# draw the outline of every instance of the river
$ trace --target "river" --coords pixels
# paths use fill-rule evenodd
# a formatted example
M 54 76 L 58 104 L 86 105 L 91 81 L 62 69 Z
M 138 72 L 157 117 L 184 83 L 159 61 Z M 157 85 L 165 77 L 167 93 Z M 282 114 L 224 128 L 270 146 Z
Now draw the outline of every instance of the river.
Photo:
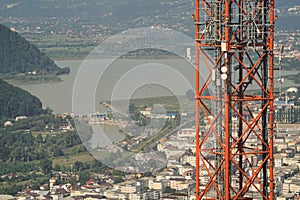
M 49 107 L 56 113 L 70 113 L 74 112 L 74 105 L 72 109 L 72 97 L 73 91 L 78 94 L 73 100 L 81 99 L 79 103 L 84 107 L 80 110 L 80 114 L 84 113 L 86 114 L 98 111 L 101 107 L 99 105 L 101 101 L 113 99 L 143 98 L 148 97 L 180 95 L 184 95 L 186 91 L 194 85 L 194 70 L 192 65 L 181 59 L 167 60 L 137 60 L 123 59 L 115 62 L 107 67 L 108 60 L 104 60 L 91 61 L 92 64 L 82 64 L 83 60 L 72 60 L 56 61 L 56 64 L 61 67 L 70 67 L 71 71 L 70 74 L 61 76 L 62 82 L 34 84 L 19 84 L 18 86 L 36 96 L 42 101 L 44 108 Z M 128 91 L 129 87 L 132 91 Z M 79 92 L 76 92 L 77 88 Z M 91 101 L 89 97 L 93 99 Z M 183 74 L 184 78 L 181 77 Z M 92 105 L 94 100 L 94 105 Z
M 109 65 L 110 60 L 103 59 L 94 61 L 70 60 L 56 61 L 56 64 L 61 67 L 70 67 L 71 71 L 70 74 L 61 76 L 62 82 L 35 84 L 24 84 L 16 85 L 22 88 L 41 99 L 44 108 L 49 107 L 56 113 L 73 113 L 74 111 L 81 114 L 87 114 L 96 112 L 101 110 L 100 102 L 113 99 L 124 99 L 180 95 L 185 95 L 186 91 L 194 86 L 194 67 L 189 63 L 182 59 L 137 60 L 129 59 L 121 59 L 116 61 Z M 295 86 L 293 82 L 286 80 L 282 87 Z M 298 72 L 290 71 L 282 71 L 283 75 Z

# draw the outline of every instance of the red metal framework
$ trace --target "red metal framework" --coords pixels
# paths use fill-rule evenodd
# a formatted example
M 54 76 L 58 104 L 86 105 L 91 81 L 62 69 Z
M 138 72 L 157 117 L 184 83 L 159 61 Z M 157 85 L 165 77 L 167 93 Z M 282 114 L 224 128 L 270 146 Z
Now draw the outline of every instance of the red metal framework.
M 196 36 L 196 195 L 197 199 L 274 199 L 273 160 L 273 123 L 274 119 L 273 94 L 274 76 L 273 72 L 274 22 L 274 0 L 196 0 L 195 20 Z M 204 68 L 208 69 L 209 74 L 201 74 Z M 200 127 L 202 120 L 207 123 Z

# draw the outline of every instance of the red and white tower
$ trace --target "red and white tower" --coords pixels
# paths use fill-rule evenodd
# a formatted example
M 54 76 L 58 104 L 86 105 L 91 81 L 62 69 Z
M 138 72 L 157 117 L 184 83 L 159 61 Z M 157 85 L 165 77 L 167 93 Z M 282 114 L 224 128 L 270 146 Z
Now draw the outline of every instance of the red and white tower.
M 196 50 L 196 169 L 196 199 L 220 199 L 224 200 L 257 199 L 268 200 L 274 200 L 273 157 L 273 134 L 274 108 L 273 103 L 274 99 L 273 92 L 274 82 L 273 63 L 274 31 L 274 0 L 196 0 L 195 6 Z M 201 74 L 204 68 L 210 72 L 207 74 Z

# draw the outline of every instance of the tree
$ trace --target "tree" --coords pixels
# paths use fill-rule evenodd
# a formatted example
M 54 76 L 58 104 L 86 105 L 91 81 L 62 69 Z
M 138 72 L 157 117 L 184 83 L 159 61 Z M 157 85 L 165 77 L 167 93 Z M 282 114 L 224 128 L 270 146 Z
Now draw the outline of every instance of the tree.
M 77 171 L 81 171 L 83 168 L 83 163 L 79 161 L 75 161 L 73 165 L 73 170 Z
M 120 183 L 125 181 L 124 180 L 122 177 L 115 177 L 114 180 L 114 184 Z
M 47 175 L 51 173 L 52 167 L 52 161 L 47 158 L 44 159 L 40 161 L 40 167 L 42 172 Z
M 43 138 L 41 133 L 39 133 L 36 138 L 36 140 L 35 138 L 36 143 L 40 144 L 43 143 Z
M 79 175 L 79 181 L 82 185 L 86 183 L 90 178 L 90 176 L 88 172 L 86 171 L 82 172 L 80 172 Z
M 176 192 L 176 190 L 171 188 L 169 187 L 171 186 L 166 186 L 164 189 L 164 193 L 172 193 Z
M 61 170 L 61 169 L 60 165 L 56 164 L 54 168 L 55 169 L 53 170 L 57 172 Z

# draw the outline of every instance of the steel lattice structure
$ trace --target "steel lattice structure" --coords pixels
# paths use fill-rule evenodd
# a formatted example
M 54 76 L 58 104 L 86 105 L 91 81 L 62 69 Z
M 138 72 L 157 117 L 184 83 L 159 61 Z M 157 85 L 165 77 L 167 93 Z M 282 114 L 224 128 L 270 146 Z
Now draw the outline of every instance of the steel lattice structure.
M 274 32 L 274 0 L 196 0 L 195 6 L 196 52 L 196 195 L 197 199 L 274 199 L 273 158 L 273 132 L 274 110 L 273 102 L 274 72 L 273 64 Z M 210 72 L 203 75 L 204 68 Z

